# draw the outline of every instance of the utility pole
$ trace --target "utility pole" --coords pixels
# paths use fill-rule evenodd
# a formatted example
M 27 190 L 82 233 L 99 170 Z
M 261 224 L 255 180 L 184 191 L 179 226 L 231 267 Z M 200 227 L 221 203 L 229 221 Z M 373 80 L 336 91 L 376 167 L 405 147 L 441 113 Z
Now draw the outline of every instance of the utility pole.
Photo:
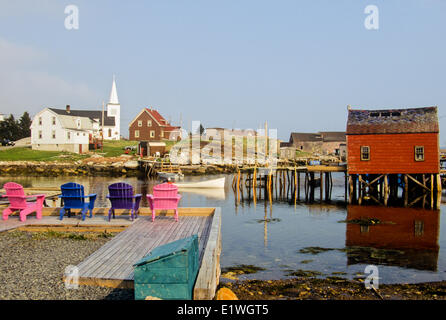
M 102 121 L 101 126 L 102 124 L 101 135 L 101 152 L 103 152 L 103 148 L 104 134 L 104 102 L 103 100 L 102 107 Z
M 267 121 L 265 121 L 265 161 L 268 157 L 268 130 Z

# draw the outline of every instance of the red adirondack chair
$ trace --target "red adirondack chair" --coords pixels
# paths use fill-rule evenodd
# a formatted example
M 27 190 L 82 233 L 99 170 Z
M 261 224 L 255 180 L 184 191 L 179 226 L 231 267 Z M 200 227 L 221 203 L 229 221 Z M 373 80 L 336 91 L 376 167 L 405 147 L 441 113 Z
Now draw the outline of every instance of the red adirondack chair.
M 8 220 L 8 216 L 15 211 L 20 211 L 20 221 L 26 221 L 26 215 L 27 215 L 35 211 L 37 219 L 41 219 L 42 215 L 42 209 L 45 196 L 44 194 L 32 195 L 27 196 L 25 195 L 23 187 L 19 184 L 13 182 L 9 182 L 4 185 L 4 189 L 6 190 L 6 195 L 2 195 L 2 197 L 7 197 L 10 203 L 9 207 L 3 210 L 3 220 Z M 37 198 L 35 202 L 28 202 L 25 200 L 29 198 Z
M 175 220 L 178 221 L 178 204 L 181 197 L 178 193 L 178 187 L 170 183 L 164 183 L 155 186 L 153 190 L 153 195 L 148 193 L 147 197 L 152 213 L 152 221 L 156 220 L 155 219 L 155 214 L 156 210 L 175 210 Z

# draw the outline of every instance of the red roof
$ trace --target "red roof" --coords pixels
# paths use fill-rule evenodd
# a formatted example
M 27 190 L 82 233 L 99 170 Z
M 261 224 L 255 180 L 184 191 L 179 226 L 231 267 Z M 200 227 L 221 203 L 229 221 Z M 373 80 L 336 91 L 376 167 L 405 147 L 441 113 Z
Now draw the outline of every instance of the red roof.
M 180 127 L 178 126 L 171 126 L 167 121 L 157 110 L 149 108 L 146 108 L 147 112 L 163 127 L 165 131 L 172 131 L 176 129 L 180 129 Z

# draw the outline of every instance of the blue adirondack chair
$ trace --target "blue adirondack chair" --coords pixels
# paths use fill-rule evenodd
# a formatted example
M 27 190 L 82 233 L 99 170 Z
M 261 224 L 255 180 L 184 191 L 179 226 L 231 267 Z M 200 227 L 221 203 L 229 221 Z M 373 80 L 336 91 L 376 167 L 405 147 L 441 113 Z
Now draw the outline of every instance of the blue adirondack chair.
M 131 209 L 131 219 L 137 218 L 137 213 L 139 210 L 139 206 L 142 195 L 138 194 L 134 195 L 133 192 L 133 187 L 126 183 L 120 182 L 109 185 L 109 194 L 107 197 L 111 203 L 111 207 L 108 216 L 109 222 L 111 218 L 111 214 L 113 214 L 113 218 L 115 218 L 115 209 Z
M 71 215 L 71 209 L 81 209 L 82 216 L 82 220 L 85 220 L 86 211 L 90 211 L 90 219 L 92 216 L 92 212 L 94 207 L 94 203 L 97 195 L 95 194 L 84 195 L 84 187 L 78 183 L 69 182 L 61 186 L 62 195 L 58 196 L 63 200 L 63 207 L 60 211 L 60 220 L 62 220 L 64 215 L 67 210 L 69 218 Z M 89 198 L 89 202 L 85 202 L 85 198 Z

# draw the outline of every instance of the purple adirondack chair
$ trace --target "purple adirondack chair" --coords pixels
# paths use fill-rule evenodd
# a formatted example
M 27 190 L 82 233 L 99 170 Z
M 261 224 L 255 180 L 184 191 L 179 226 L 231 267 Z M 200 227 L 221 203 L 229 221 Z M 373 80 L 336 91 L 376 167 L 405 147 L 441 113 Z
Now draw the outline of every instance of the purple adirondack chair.
M 115 218 L 115 209 L 131 209 L 131 219 L 137 218 L 137 213 L 139 210 L 139 206 L 142 195 L 138 194 L 134 195 L 133 192 L 133 187 L 126 183 L 120 182 L 112 184 L 108 187 L 109 191 L 109 195 L 106 196 L 111 202 L 111 207 L 109 211 L 108 216 L 109 222 L 111 218 L 111 214 L 113 214 L 113 218 Z
M 178 221 L 178 204 L 181 197 L 178 193 L 178 187 L 170 183 L 164 183 L 155 186 L 153 190 L 153 195 L 149 194 L 147 197 L 152 213 L 152 222 L 155 218 L 155 214 L 156 210 L 175 210 L 175 220 Z
M 4 185 L 4 189 L 6 190 L 6 195 L 2 195 L 2 197 L 7 197 L 10 203 L 9 207 L 3 210 L 3 220 L 8 220 L 8 216 L 15 211 L 19 211 L 20 221 L 26 221 L 26 216 L 32 212 L 36 212 L 37 219 L 41 219 L 42 215 L 42 209 L 45 196 L 44 194 L 32 195 L 26 196 L 23 189 L 22 185 L 13 182 L 9 182 Z M 36 198 L 36 202 L 27 202 L 26 199 L 29 198 Z

